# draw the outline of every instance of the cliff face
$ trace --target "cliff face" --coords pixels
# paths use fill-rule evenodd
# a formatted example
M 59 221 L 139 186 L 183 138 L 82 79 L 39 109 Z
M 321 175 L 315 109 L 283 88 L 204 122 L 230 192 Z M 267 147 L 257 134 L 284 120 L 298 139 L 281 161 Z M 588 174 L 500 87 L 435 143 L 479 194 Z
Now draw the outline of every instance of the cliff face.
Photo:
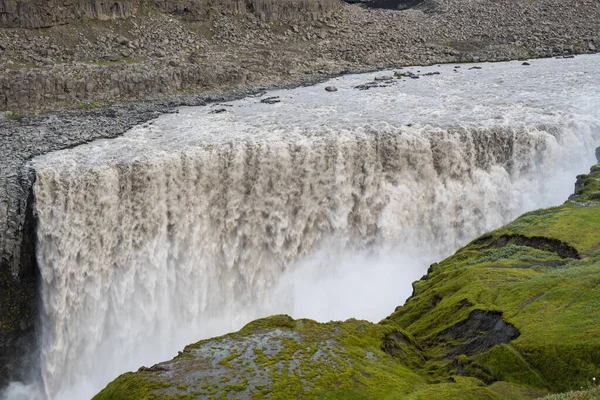
M 341 2 L 337 0 L 233 0 L 186 0 L 182 1 L 166 0 L 154 0 L 154 6 L 166 13 L 180 16 L 190 20 L 205 19 L 209 13 L 218 13 L 240 15 L 250 13 L 263 21 L 312 21 L 324 16 L 329 15 L 341 7 Z
M 18 28 L 41 28 L 65 24 L 86 19 L 111 20 L 109 19 L 125 18 L 132 15 L 140 4 L 140 0 L 114 0 L 108 1 L 98 0 L 3 0 L 0 3 L 0 27 Z
M 41 28 L 67 24 L 88 19 L 95 20 L 110 20 L 126 18 L 132 16 L 141 8 L 155 7 L 165 12 L 182 16 L 191 19 L 203 18 L 211 12 L 234 14 L 254 13 L 259 19 L 266 21 L 278 21 L 291 20 L 298 21 L 315 19 L 339 8 L 340 4 L 338 0 L 244 0 L 186 0 L 182 1 L 174 0 L 0 0 L 0 28 Z
M 12 190 L 19 192 L 19 196 L 9 199 L 5 191 L 0 191 L 0 204 L 17 212 L 2 214 L 8 219 L 0 237 L 0 388 L 11 380 L 22 378 L 24 371 L 31 371 L 32 354 L 31 350 L 35 344 L 35 322 L 37 315 L 37 267 L 35 257 L 35 224 L 33 214 L 33 199 L 31 193 L 23 192 L 19 182 L 23 183 L 33 177 L 26 174 L 11 182 L 14 186 Z M 5 169 L 0 167 L 0 177 L 10 180 L 16 177 L 5 177 Z
M 600 306 L 600 294 L 597 289 L 600 270 L 599 190 L 600 166 L 596 165 L 589 174 L 578 176 L 575 194 L 562 206 L 527 213 L 506 226 L 482 236 L 440 263 L 432 265 L 426 276 L 413 284 L 414 292 L 404 305 L 378 324 L 353 320 L 318 323 L 308 320 L 296 320 L 280 315 L 252 322 L 238 332 L 189 345 L 172 360 L 120 376 L 93 399 L 99 400 L 132 399 L 206 398 L 281 399 L 297 398 L 316 399 L 536 399 L 548 393 L 590 387 L 599 372 L 600 346 L 599 325 L 594 311 Z

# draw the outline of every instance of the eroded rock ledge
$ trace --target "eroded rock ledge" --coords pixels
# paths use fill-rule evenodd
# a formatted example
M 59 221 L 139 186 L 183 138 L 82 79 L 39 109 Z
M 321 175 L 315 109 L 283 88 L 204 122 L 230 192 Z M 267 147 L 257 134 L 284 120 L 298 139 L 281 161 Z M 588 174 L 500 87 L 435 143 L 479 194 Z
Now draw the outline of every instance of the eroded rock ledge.
M 188 345 L 175 359 L 120 376 L 96 396 L 94 400 L 127 399 L 207 398 L 274 399 L 304 398 L 419 399 L 535 399 L 547 394 L 586 386 L 599 374 L 600 340 L 598 320 L 592 311 L 600 306 L 600 295 L 596 289 L 600 270 L 600 204 L 594 197 L 600 187 L 600 166 L 593 166 L 590 174 L 578 177 L 576 194 L 562 206 L 527 213 L 511 223 L 474 241 L 439 264 L 434 264 L 425 278 L 414 283 L 414 295 L 379 324 L 353 320 L 322 323 L 280 315 L 252 322 L 238 332 Z

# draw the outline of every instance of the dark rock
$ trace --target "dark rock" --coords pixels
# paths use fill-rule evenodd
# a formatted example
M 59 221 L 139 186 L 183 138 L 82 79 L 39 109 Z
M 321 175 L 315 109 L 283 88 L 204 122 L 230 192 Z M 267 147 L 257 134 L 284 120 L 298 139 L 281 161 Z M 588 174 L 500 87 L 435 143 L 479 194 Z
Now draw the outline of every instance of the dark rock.
M 548 251 L 556 254 L 562 258 L 567 258 L 580 259 L 580 255 L 576 249 L 568 244 L 557 239 L 538 236 L 533 236 L 531 237 L 518 234 L 506 234 L 495 238 L 486 235 L 472 242 L 477 245 L 484 245 L 486 249 L 503 247 L 509 243 L 513 243 L 517 245 L 531 247 L 540 250 Z
M 281 102 L 278 96 L 273 96 L 275 97 L 268 97 L 260 100 L 261 103 L 268 104 L 275 104 Z
M 589 207 L 597 205 L 597 203 L 593 202 L 585 202 L 571 201 L 575 206 L 580 207 Z
M 379 85 L 375 82 L 370 82 L 372 83 L 368 83 L 355 86 L 354 89 L 361 90 L 368 90 L 375 87 L 379 87 Z
M 401 332 L 397 331 L 385 335 L 383 339 L 382 348 L 383 351 L 393 357 L 395 357 L 402 354 L 401 344 L 405 344 L 410 345 L 410 340 Z
M 520 332 L 511 324 L 504 321 L 500 312 L 490 311 L 474 310 L 467 319 L 457 324 L 446 330 L 443 336 L 456 341 L 464 343 L 453 349 L 448 353 L 448 357 L 453 357 L 461 354 L 465 354 L 471 356 L 482 353 L 497 345 L 504 343 L 508 343 L 520 336 Z
M 394 75 L 397 78 L 407 77 L 408 78 L 418 77 L 417 75 L 410 71 L 406 71 L 408 72 L 395 72 Z
M 590 194 L 589 197 L 592 200 L 600 200 L 600 191 L 595 191 Z
M 124 46 L 129 45 L 130 41 L 126 38 L 122 36 L 119 36 L 115 38 L 115 42 L 119 44 Z
M 324 89 L 328 92 L 336 92 L 338 89 L 334 86 L 328 86 Z
M 344 0 L 347 2 L 353 4 L 359 3 L 363 5 L 368 8 L 380 9 L 397 10 L 403 10 L 417 6 L 426 0 Z
M 528 62 L 523 62 L 522 64 L 523 66 L 527 66 L 532 65 Z
M 437 306 L 437 305 L 442 299 L 442 297 L 437 294 L 434 294 L 430 300 L 430 305 L 433 307 Z
M 0 359 L 0 389 L 11 380 L 21 380 L 37 368 L 33 349 L 37 348 L 36 341 L 35 322 L 38 315 L 37 308 L 38 301 L 37 294 L 38 267 L 35 255 L 35 225 L 33 192 L 31 186 L 35 179 L 32 171 L 26 170 L 21 170 L 16 189 L 20 192 L 19 210 L 22 214 L 22 226 L 20 234 L 20 248 L 13 254 L 8 253 L 6 248 L 0 248 Z
M 472 304 L 467 298 L 463 298 L 458 304 L 457 302 L 457 311 L 465 308 L 473 306 L 473 302 Z
M 112 62 L 116 62 L 120 60 L 121 58 L 119 56 L 112 54 L 108 54 L 110 55 L 106 55 L 102 58 L 106 61 Z
M 143 371 L 151 372 L 155 372 L 170 371 L 168 370 L 170 369 L 165 366 L 160 364 L 156 364 L 152 366 L 148 368 L 148 367 L 143 366 L 138 369 L 138 372 L 145 372 Z

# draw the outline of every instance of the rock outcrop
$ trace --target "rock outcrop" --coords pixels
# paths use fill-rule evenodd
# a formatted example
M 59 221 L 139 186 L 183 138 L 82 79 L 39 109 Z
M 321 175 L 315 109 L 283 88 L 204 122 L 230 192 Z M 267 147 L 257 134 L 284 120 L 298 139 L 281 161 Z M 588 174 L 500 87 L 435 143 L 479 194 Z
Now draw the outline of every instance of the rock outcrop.
M 44 133 L 40 135 L 30 135 L 34 131 L 40 131 L 14 121 L 0 121 L 0 228 L 0 389 L 13 380 L 22 380 L 37 368 L 35 349 L 37 345 L 36 327 L 38 316 L 37 280 L 39 273 L 35 256 L 35 217 L 33 213 L 32 186 L 35 178 L 30 170 L 22 167 L 26 159 L 39 154 L 75 145 L 98 138 L 115 137 L 129 128 L 163 113 L 173 111 L 175 103 L 162 105 L 154 104 L 133 104 L 123 108 L 85 111 L 87 118 L 67 113 L 56 115 L 39 127 Z M 197 99 L 193 104 L 202 105 L 203 99 Z M 43 135 L 49 135 L 53 140 L 47 140 Z M 35 127 L 36 122 L 30 121 Z

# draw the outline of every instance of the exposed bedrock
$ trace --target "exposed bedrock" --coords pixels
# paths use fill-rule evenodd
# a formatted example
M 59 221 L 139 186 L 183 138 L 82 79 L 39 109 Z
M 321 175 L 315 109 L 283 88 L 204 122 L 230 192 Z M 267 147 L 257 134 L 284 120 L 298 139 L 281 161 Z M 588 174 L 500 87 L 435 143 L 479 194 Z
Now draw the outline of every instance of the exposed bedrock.
M 23 379 L 25 375 L 29 375 L 36 367 L 37 359 L 35 355 L 36 341 L 35 325 L 38 314 L 37 308 L 38 270 L 35 255 L 35 219 L 33 213 L 33 201 L 31 187 L 33 180 L 33 170 L 20 177 L 18 186 L 13 189 L 20 194 L 13 200 L 12 204 L 7 205 L 13 212 L 4 214 L 8 219 L 4 229 L 0 231 L 0 242 L 2 249 L 0 256 L 0 388 L 12 380 Z M 2 200 L 9 200 L 3 196 Z

